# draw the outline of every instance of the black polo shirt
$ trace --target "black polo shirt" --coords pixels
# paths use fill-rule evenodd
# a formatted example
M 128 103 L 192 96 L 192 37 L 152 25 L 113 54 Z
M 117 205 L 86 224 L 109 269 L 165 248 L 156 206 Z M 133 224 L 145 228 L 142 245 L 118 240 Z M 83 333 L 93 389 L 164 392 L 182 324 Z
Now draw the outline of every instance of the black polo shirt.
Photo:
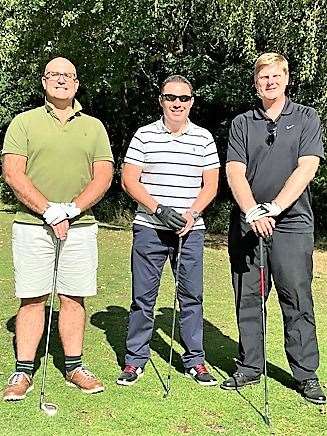
M 313 108 L 294 103 L 287 98 L 282 112 L 275 122 L 276 124 L 275 135 L 270 135 L 270 139 L 274 136 L 273 141 L 269 140 L 268 124 L 272 122 L 265 114 L 262 108 L 258 107 L 236 117 L 233 121 L 230 130 L 227 157 L 227 162 L 232 161 L 243 162 L 246 166 L 246 176 L 255 199 L 259 203 L 270 202 L 276 197 L 283 187 L 286 181 L 298 165 L 298 159 L 303 156 L 315 156 L 324 157 L 324 153 L 320 121 L 316 112 Z M 309 185 L 296 202 L 287 209 L 278 217 L 275 230 L 290 232 L 308 233 L 313 231 L 313 218 Z

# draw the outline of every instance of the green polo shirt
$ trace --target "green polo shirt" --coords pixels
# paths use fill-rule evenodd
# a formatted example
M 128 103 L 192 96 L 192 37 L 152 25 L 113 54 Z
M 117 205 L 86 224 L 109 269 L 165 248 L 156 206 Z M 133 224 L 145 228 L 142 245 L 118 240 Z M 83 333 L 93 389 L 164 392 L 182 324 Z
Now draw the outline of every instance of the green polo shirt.
M 62 124 L 55 114 L 52 105 L 46 101 L 44 106 L 19 114 L 14 118 L 9 126 L 5 136 L 2 154 L 15 154 L 27 157 L 26 174 L 31 180 L 34 186 L 51 202 L 70 202 L 80 194 L 92 179 L 92 164 L 97 161 L 113 161 L 108 135 L 101 121 L 81 112 L 82 106 L 75 100 L 73 110 L 66 123 Z M 41 224 L 45 224 L 41 217 L 21 204 L 15 218 L 15 222 Z M 87 210 L 73 223 L 94 223 L 95 219 L 91 210 Z

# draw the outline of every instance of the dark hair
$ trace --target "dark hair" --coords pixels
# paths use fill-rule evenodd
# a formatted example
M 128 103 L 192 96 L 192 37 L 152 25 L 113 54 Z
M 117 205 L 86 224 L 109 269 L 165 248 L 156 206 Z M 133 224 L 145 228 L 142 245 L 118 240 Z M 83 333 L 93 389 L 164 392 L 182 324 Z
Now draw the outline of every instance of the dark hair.
M 193 94 L 193 89 L 192 85 L 189 80 L 184 77 L 185 76 L 177 75 L 172 75 L 170 76 L 164 80 L 160 86 L 160 93 L 163 93 L 164 88 L 168 83 L 175 82 L 184 83 L 188 85 L 190 89 L 191 94 Z

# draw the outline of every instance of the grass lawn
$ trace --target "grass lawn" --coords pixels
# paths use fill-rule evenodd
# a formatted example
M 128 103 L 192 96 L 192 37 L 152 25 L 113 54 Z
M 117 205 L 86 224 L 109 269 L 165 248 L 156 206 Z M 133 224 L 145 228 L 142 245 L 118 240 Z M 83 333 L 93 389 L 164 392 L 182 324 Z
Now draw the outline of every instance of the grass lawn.
M 161 290 L 156 309 L 155 331 L 152 342 L 152 359 L 147 366 L 144 378 L 130 388 L 120 387 L 114 384 L 124 357 L 124 347 L 130 299 L 130 278 L 129 263 L 131 239 L 131 232 L 101 228 L 99 232 L 100 261 L 98 279 L 98 296 L 89 299 L 87 304 L 88 320 L 85 338 L 84 356 L 86 364 L 105 382 L 106 392 L 97 395 L 88 396 L 65 385 L 62 375 L 63 357 L 56 327 L 57 311 L 56 307 L 50 350 L 47 384 L 47 399 L 59 406 L 59 413 L 51 419 L 38 410 L 38 404 L 41 379 L 41 368 L 37 370 L 35 377 L 35 388 L 24 401 L 16 403 L 1 403 L 0 423 L 1 433 L 5 435 L 172 435 L 268 435 L 269 431 L 263 421 L 261 414 L 263 410 L 263 384 L 245 389 L 239 393 L 222 391 L 219 387 L 203 388 L 183 376 L 179 354 L 182 349 L 177 338 L 173 362 L 171 395 L 165 399 L 160 377 L 166 379 L 169 351 L 174 285 L 170 271 L 167 267 L 162 279 Z M 208 367 L 221 383 L 234 369 L 234 359 L 237 355 L 237 336 L 226 246 L 215 239 L 208 238 L 205 254 L 205 348 Z M 269 384 L 270 404 L 273 432 L 278 435 L 327 435 L 327 415 L 323 414 L 324 410 L 305 401 L 292 388 L 292 382 L 283 349 L 282 323 L 275 292 L 271 293 L 268 308 L 268 326 Z M 1 212 L 0 217 L 0 295 L 1 299 L 0 322 L 0 383 L 4 386 L 13 369 L 14 361 L 13 343 L 14 333 L 14 318 L 18 305 L 13 293 L 13 276 L 10 243 L 11 214 Z M 327 308 L 327 252 L 315 252 L 314 296 L 321 360 L 319 374 L 322 384 L 327 385 L 327 331 L 325 327 Z M 38 366 L 44 355 L 44 340 L 38 352 Z

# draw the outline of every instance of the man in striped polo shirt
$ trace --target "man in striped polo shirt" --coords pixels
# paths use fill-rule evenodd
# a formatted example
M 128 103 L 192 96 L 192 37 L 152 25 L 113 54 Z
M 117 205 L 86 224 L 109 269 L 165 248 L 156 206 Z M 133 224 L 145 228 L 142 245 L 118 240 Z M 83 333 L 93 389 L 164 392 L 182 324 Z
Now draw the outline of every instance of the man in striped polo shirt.
M 182 245 L 178 297 L 180 308 L 180 338 L 185 351 L 182 357 L 186 375 L 193 378 L 202 385 L 214 385 L 218 382 L 207 370 L 204 364 L 203 335 L 203 268 L 204 224 L 201 213 L 216 195 L 218 185 L 219 161 L 215 143 L 211 134 L 206 130 L 193 124 L 188 118 L 194 99 L 190 82 L 182 76 L 175 75 L 167 78 L 163 83 L 160 89 L 159 103 L 163 110 L 163 117 L 156 122 L 138 129 L 131 142 L 126 155 L 122 179 L 123 187 L 138 204 L 133 230 L 132 265 L 132 300 L 126 345 L 125 368 L 117 380 L 118 385 L 132 385 L 143 375 L 144 367 L 150 356 L 149 344 L 152 334 L 154 322 L 153 313 L 163 267 L 169 255 L 174 275 L 176 270 L 176 259 L 179 237 L 182 237 Z

